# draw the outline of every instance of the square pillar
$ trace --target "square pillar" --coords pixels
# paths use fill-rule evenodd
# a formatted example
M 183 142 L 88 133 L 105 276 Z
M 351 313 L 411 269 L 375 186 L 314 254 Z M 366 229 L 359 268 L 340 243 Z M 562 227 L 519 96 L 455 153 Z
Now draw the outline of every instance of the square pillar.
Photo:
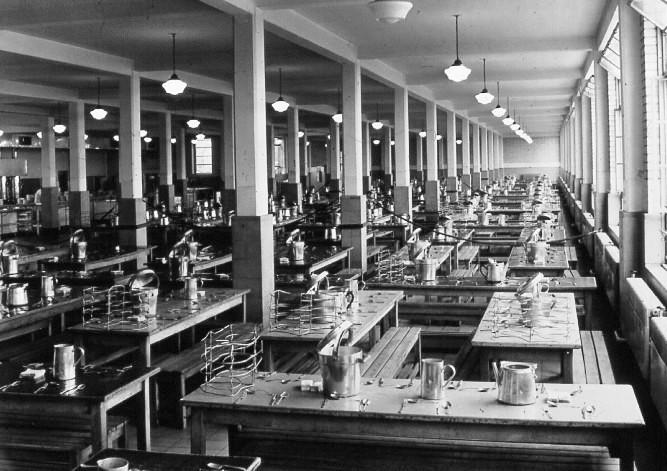
M 85 131 L 85 112 L 83 102 L 74 102 L 69 104 L 69 187 L 68 200 L 70 220 L 70 226 L 74 228 L 85 227 L 90 227 L 90 201 L 86 178 L 87 173 L 86 166 Z
M 456 130 L 456 115 L 451 111 L 447 111 L 446 116 L 447 148 L 447 171 L 446 190 L 450 202 L 458 202 L 457 179 L 457 156 L 456 141 L 457 137 Z

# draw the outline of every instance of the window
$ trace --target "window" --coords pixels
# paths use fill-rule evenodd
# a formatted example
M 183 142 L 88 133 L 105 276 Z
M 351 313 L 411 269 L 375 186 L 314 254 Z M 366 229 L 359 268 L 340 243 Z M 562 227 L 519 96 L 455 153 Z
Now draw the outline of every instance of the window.
M 195 174 L 212 174 L 213 170 L 212 161 L 212 144 L 210 138 L 199 140 L 195 140 L 194 143 L 195 169 Z
M 656 29 L 658 34 L 657 49 L 658 72 L 661 76 L 658 82 L 658 115 L 659 157 L 658 164 L 660 187 L 660 204 L 662 213 L 667 215 L 667 33 Z M 665 237 L 665 262 L 667 263 L 667 230 L 667 216 L 663 218 L 663 237 Z
M 623 192 L 623 186 L 624 171 L 623 164 L 623 123 L 622 119 L 621 82 L 620 78 L 614 78 L 614 90 L 611 91 L 611 99 L 614 100 L 614 143 L 613 141 L 615 160 L 615 187 L 618 192 Z

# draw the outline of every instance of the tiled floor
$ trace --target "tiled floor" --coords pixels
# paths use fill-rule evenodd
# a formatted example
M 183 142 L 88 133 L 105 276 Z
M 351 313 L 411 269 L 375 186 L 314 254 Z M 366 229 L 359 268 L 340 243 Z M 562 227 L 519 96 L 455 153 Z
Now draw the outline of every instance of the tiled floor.
M 163 426 L 153 426 L 151 430 L 152 450 L 158 452 L 183 453 L 190 453 L 190 429 L 188 428 L 182 430 Z M 216 429 L 214 426 L 208 425 L 207 450 L 207 455 L 218 455 L 225 456 L 229 454 L 226 445 L 226 431 L 220 428 Z M 131 426 L 128 434 L 129 446 L 133 448 L 136 444 L 136 430 Z

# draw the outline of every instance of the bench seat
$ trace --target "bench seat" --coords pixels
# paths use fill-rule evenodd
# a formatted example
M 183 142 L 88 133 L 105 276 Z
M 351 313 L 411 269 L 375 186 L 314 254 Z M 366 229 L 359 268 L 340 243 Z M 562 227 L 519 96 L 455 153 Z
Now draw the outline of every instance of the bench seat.
M 421 356 L 420 331 L 421 327 L 391 327 L 371 349 L 362 365 L 362 369 L 361 373 L 363 377 L 393 378 L 397 377 L 403 367 L 411 352 L 417 347 L 417 356 L 419 361 Z
M 463 265 L 464 267 L 469 269 L 475 259 L 479 265 L 479 253 L 480 249 L 478 245 L 465 245 L 458 249 L 458 259 L 459 265 Z
M 580 330 L 582 348 L 573 350 L 573 382 L 576 384 L 615 384 L 615 379 L 609 356 L 603 335 L 601 331 Z

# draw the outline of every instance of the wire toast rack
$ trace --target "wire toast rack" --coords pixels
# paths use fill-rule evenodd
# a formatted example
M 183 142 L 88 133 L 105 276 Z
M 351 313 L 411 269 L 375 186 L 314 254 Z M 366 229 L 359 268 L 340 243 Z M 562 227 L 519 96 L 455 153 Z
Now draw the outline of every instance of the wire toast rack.
M 346 310 L 343 304 L 344 299 L 336 293 L 328 293 L 323 291 L 294 294 L 280 290 L 276 290 L 271 294 L 270 309 L 270 329 L 288 333 L 298 336 L 318 331 L 328 331 L 342 321 L 340 314 Z
M 82 300 L 82 322 L 84 326 L 105 329 L 109 329 L 121 327 L 126 328 L 142 328 L 148 325 L 147 318 L 140 313 L 145 311 L 140 304 L 136 294 L 130 291 L 123 285 L 114 285 L 109 288 L 89 287 L 83 289 Z
M 378 254 L 377 271 L 378 280 L 386 282 L 395 283 L 404 281 L 405 267 L 403 260 L 399 257 L 394 256 L 389 250 L 383 250 Z
M 235 398 L 254 390 L 255 381 L 262 351 L 259 342 L 259 327 L 254 324 L 235 323 L 209 332 L 202 341 L 204 349 L 202 355 L 204 365 L 201 370 L 205 378 L 205 382 L 201 385 L 201 389 L 206 392 Z

